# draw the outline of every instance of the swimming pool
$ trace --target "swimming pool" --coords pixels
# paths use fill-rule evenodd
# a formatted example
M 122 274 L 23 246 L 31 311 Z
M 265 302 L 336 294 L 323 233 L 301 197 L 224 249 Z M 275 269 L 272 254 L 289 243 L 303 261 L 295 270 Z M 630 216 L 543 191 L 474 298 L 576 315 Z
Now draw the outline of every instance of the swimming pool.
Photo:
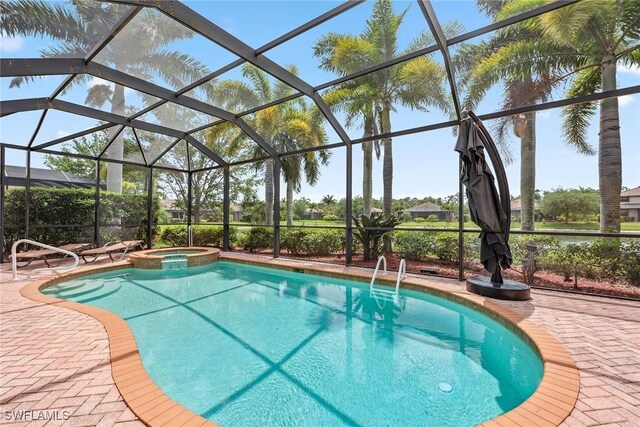
M 398 302 L 373 298 L 364 284 L 219 261 L 208 266 L 188 269 L 188 275 L 169 275 L 159 270 L 126 269 L 77 278 L 46 289 L 43 293 L 108 309 L 125 319 L 133 331 L 146 371 L 165 393 L 194 412 L 223 425 L 436 425 L 472 425 L 497 416 L 519 405 L 536 389 L 542 375 L 542 363 L 533 350 L 502 325 L 468 308 L 423 293 L 404 291 Z

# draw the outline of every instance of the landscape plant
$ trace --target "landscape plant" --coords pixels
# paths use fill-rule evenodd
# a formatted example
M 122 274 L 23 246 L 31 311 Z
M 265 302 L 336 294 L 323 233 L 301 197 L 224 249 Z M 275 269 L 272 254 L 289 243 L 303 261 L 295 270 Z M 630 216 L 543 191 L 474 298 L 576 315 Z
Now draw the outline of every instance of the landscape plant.
M 382 245 L 381 239 L 389 234 L 393 228 L 401 223 L 394 214 L 387 218 L 382 215 L 377 215 L 372 212 L 369 216 L 361 215 L 359 218 L 354 216 L 353 219 L 355 226 L 353 232 L 354 236 L 359 240 L 363 248 L 363 257 L 365 261 L 375 259 L 379 256 Z

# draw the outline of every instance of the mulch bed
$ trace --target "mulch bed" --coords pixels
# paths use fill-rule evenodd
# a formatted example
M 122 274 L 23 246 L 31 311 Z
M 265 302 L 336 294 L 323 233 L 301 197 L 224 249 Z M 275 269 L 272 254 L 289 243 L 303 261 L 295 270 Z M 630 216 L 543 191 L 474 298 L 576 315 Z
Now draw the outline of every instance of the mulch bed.
M 620 297 L 626 297 L 640 299 L 640 287 L 627 284 L 606 282 L 583 278 L 578 278 L 578 288 L 574 288 L 573 277 L 570 282 L 565 282 L 564 276 L 544 271 L 537 271 L 534 276 L 533 288 L 539 287 Z M 427 261 L 406 261 L 407 273 L 423 274 L 426 277 L 435 277 L 458 278 L 458 268 L 455 263 L 434 259 Z M 344 265 L 344 256 L 338 255 L 319 257 L 298 256 L 290 255 L 285 251 L 281 251 L 282 256 L 334 264 Z M 482 267 L 481 263 L 465 263 L 465 276 L 481 275 L 486 276 L 490 275 Z M 522 266 L 513 264 L 512 268 L 503 272 L 504 277 L 512 280 L 523 281 Z M 377 260 L 364 261 L 361 254 L 354 254 L 352 261 L 353 266 L 375 269 Z M 385 254 L 388 265 L 388 269 L 397 271 L 401 258 L 398 253 Z M 437 275 L 421 273 L 420 269 L 437 269 Z M 272 251 L 257 251 L 258 254 L 272 254 Z

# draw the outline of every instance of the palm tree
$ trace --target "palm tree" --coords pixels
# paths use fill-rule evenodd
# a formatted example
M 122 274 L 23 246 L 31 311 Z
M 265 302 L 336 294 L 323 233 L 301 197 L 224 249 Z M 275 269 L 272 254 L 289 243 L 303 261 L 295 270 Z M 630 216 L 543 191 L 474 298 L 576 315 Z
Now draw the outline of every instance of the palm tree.
M 321 118 L 310 109 L 303 99 L 296 103 L 295 108 L 289 108 L 284 115 L 283 126 L 274 139 L 279 152 L 284 152 L 326 145 L 327 137 Z M 281 164 L 284 180 L 286 184 L 286 222 L 289 227 L 293 224 L 293 210 L 294 192 L 300 192 L 303 173 L 308 184 L 315 185 L 320 177 L 320 165 L 327 165 L 331 154 L 325 150 L 314 152 L 309 152 L 301 155 L 289 156 L 282 159 Z
M 522 40 L 517 38 L 505 47 L 503 57 L 496 60 L 490 73 L 488 64 L 486 76 L 492 73 L 502 79 L 506 76 L 522 76 L 524 70 L 536 75 L 548 74 L 552 83 L 571 81 L 567 96 L 574 97 L 591 94 L 599 90 L 616 90 L 616 67 L 618 63 L 640 66 L 640 0 L 617 1 L 609 0 L 585 0 L 540 16 L 515 27 L 524 27 L 538 35 L 535 40 Z M 599 164 L 600 198 L 600 232 L 620 232 L 621 152 L 617 98 L 600 101 Z M 563 111 L 563 132 L 567 143 L 584 153 L 594 152 L 586 138 L 589 120 L 596 112 L 597 102 L 568 106 Z M 532 7 L 529 0 L 512 0 L 503 4 L 498 16 L 505 17 Z
M 474 45 L 462 46 L 455 60 L 464 77 L 459 80 L 467 82 L 465 105 L 472 108 L 486 95 L 487 91 L 497 84 L 502 83 L 503 89 L 502 110 L 512 109 L 548 100 L 552 90 L 557 82 L 548 70 L 535 71 L 526 67 L 511 68 L 503 67 L 504 62 L 518 62 L 517 50 L 535 45 L 553 50 L 553 45 L 541 39 L 540 28 L 526 24 L 520 24 L 497 31 L 490 40 Z M 506 141 L 510 128 L 520 140 L 520 194 L 522 210 L 521 219 L 521 230 L 535 230 L 534 213 L 536 158 L 536 113 L 532 112 L 498 119 L 493 127 L 497 136 L 497 141 L 507 162 L 512 162 L 512 155 Z M 513 6 L 521 0 L 477 0 L 479 8 L 496 21 L 504 19 L 510 15 Z M 593 153 L 589 144 L 575 146 L 581 152 L 587 154 Z
M 575 76 L 567 93 L 568 97 L 588 95 L 600 90 L 608 91 L 617 89 L 616 72 L 617 64 L 640 66 L 640 0 L 615 1 L 595 0 L 584 0 L 538 18 L 544 35 L 569 53 L 571 62 L 554 51 L 550 59 L 555 69 L 566 76 Z M 600 101 L 599 140 L 598 154 L 600 202 L 600 232 L 620 232 L 620 197 L 622 181 L 622 162 L 619 115 L 617 97 Z M 563 132 L 568 141 L 574 144 L 587 144 L 586 137 L 589 120 L 596 112 L 597 103 L 571 105 L 563 110 Z
M 8 36 L 37 36 L 48 37 L 56 41 L 41 52 L 43 57 L 82 57 L 101 41 L 130 7 L 124 5 L 96 2 L 92 0 L 75 0 L 71 3 L 73 8 L 40 0 L 18 0 L 13 2 L 0 2 L 0 13 L 2 17 L 2 34 Z M 187 28 L 151 9 L 144 8 L 136 19 L 132 20 L 121 34 L 113 39 L 99 54 L 96 60 L 117 70 L 150 80 L 156 74 L 175 87 L 183 87 L 205 75 L 206 67 L 188 55 L 178 51 L 172 51 L 162 48 L 174 41 L 191 37 L 192 32 Z M 91 106 L 100 107 L 106 103 L 111 104 L 111 113 L 125 115 L 125 91 L 122 85 L 97 84 L 90 88 L 85 102 Z M 122 192 L 122 164 L 108 163 L 107 190 Z M 108 149 L 107 158 L 123 159 L 124 136 L 121 132 Z M 86 84 L 91 77 L 87 75 L 78 75 L 66 89 L 70 89 L 77 84 Z M 28 79 L 16 78 L 11 81 L 11 87 L 18 87 Z
M 327 138 L 320 115 L 312 110 L 304 99 L 300 98 L 295 100 L 263 109 L 247 117 L 247 121 L 265 141 L 279 152 L 314 147 L 326 144 Z M 279 81 L 273 86 L 265 72 L 250 64 L 244 64 L 241 72 L 250 84 L 236 80 L 225 80 L 218 83 L 213 90 L 213 95 L 223 102 L 228 109 L 235 110 L 252 108 L 293 94 L 294 90 L 289 86 Z M 309 184 L 315 184 L 319 176 L 319 163 L 326 164 L 329 158 L 327 151 L 322 150 L 302 155 L 284 158 L 281 163 L 284 178 L 287 185 L 287 221 L 290 226 L 293 216 L 293 191 L 300 188 L 303 168 Z M 273 158 L 263 162 L 265 169 L 265 221 L 267 225 L 273 225 L 273 180 Z M 254 158 L 265 154 L 258 145 L 254 144 Z M 230 143 L 239 144 L 246 141 L 246 135 L 242 134 Z M 297 75 L 297 69 L 291 65 L 288 70 Z
M 336 200 L 334 196 L 332 195 L 326 195 L 322 197 L 321 202 L 321 203 L 327 207 L 329 207 L 335 204 L 336 202 Z
M 444 68 L 431 57 L 423 56 L 359 78 L 333 88 L 333 93 L 329 98 L 329 104 L 346 112 L 348 126 L 355 118 L 361 118 L 365 136 L 375 135 L 377 129 L 382 134 L 390 133 L 392 129 L 391 114 L 397 104 L 424 111 L 430 106 L 435 106 L 446 112 L 450 109 L 449 97 L 443 87 L 446 76 Z M 426 33 L 422 33 L 409 47 L 407 52 L 400 52 L 397 41 L 399 28 L 408 9 L 398 14 L 394 12 L 391 0 L 376 0 L 371 17 L 367 21 L 365 30 L 359 36 L 343 35 L 330 33 L 317 41 L 313 53 L 321 59 L 321 68 L 345 75 L 372 65 L 388 61 L 401 55 L 429 45 L 433 43 L 432 37 Z M 381 140 L 384 151 L 383 164 L 383 201 L 385 217 L 389 218 L 392 214 L 392 192 L 393 170 L 392 138 L 386 137 Z M 371 152 L 369 147 L 362 147 L 365 151 L 363 189 L 365 196 L 365 210 L 370 208 L 370 164 Z M 447 32 L 457 31 L 457 27 L 447 26 Z M 388 242 L 385 249 L 390 250 Z

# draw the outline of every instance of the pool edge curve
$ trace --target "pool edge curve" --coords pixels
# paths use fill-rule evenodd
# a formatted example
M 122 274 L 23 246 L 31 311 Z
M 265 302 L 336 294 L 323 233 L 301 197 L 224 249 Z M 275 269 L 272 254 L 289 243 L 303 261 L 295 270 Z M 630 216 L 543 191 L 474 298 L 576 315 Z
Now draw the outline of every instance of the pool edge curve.
M 542 359 L 544 370 L 540 384 L 531 396 L 516 408 L 480 425 L 490 427 L 539 425 L 559 425 L 572 411 L 578 398 L 580 383 L 578 370 L 573 359 L 561 343 L 542 328 L 514 311 L 491 300 L 462 290 L 458 291 L 445 290 L 429 284 L 427 279 L 408 277 L 402 281 L 403 288 L 431 294 L 471 308 L 501 323 L 530 345 Z M 81 276 L 132 267 L 132 262 L 122 261 L 110 265 L 94 266 L 30 282 L 20 289 L 21 294 L 28 299 L 77 311 L 92 317 L 102 324 L 108 335 L 112 375 L 115 383 L 126 404 L 144 424 L 152 426 L 175 425 L 178 420 L 185 426 L 218 425 L 183 407 L 165 394 L 155 383 L 144 369 L 133 333 L 125 320 L 107 310 L 42 294 L 40 290 L 57 283 Z M 351 270 L 346 267 L 313 263 L 302 263 L 298 260 L 277 259 L 221 252 L 218 259 L 229 261 L 342 279 L 368 282 L 371 277 L 364 272 Z M 380 283 L 394 285 L 393 281 L 382 278 Z

